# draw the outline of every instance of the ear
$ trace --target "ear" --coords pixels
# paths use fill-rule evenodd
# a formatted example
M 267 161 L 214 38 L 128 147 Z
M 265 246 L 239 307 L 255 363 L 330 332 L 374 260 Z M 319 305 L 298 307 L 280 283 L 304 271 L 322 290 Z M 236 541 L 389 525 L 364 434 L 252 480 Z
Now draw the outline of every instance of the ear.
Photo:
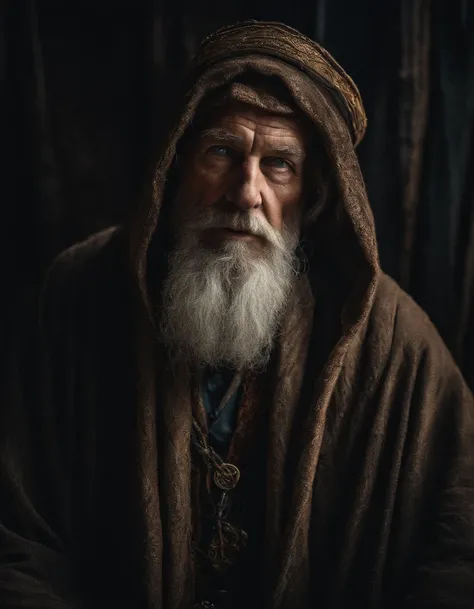
M 320 178 L 316 177 L 312 184 L 308 184 L 308 188 L 305 197 L 305 202 L 302 220 L 302 231 L 305 232 L 309 227 L 315 223 L 320 216 L 329 206 L 332 196 L 332 187 L 331 183 Z

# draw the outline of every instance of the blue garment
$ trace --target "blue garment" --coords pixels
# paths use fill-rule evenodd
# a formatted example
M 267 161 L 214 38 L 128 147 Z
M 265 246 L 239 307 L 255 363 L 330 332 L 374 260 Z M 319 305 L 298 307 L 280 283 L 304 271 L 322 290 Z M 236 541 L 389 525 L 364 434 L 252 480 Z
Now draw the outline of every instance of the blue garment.
M 216 370 L 206 370 L 202 377 L 201 385 L 204 407 L 208 417 L 209 440 L 214 449 L 223 457 L 227 453 L 233 433 L 237 423 L 238 409 L 242 395 L 242 388 L 240 385 L 236 391 L 222 411 L 219 416 L 215 419 L 215 412 L 219 406 L 234 377 L 234 372 L 227 369 L 218 369 Z

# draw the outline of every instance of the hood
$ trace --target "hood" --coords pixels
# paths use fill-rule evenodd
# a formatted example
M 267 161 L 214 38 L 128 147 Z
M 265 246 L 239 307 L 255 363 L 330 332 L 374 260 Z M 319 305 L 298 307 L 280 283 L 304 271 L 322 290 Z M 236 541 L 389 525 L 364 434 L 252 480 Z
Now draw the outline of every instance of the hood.
M 159 249 L 166 240 L 168 232 L 168 207 L 173 198 L 173 164 L 180 141 L 190 126 L 201 103 L 207 96 L 240 79 L 261 77 L 278 81 L 286 89 L 294 104 L 310 121 L 322 146 L 325 161 L 331 172 L 332 196 L 322 211 L 317 201 L 309 201 L 306 208 L 304 239 L 312 253 L 307 271 L 311 285 L 317 269 L 325 266 L 338 281 L 343 300 L 341 315 L 343 343 L 356 332 L 369 313 L 375 292 L 379 271 L 379 262 L 373 218 L 355 150 L 365 131 L 366 118 L 358 90 L 352 80 L 324 49 L 292 28 L 276 23 L 251 21 L 224 28 L 204 40 L 185 77 L 178 97 L 171 96 L 169 116 L 163 116 L 158 155 L 151 191 L 142 200 L 129 227 L 129 264 L 137 288 L 147 308 L 151 312 L 148 277 L 152 247 Z
M 319 457 L 328 406 L 350 345 L 362 332 L 371 309 L 380 274 L 373 219 L 354 147 L 365 132 L 365 116 L 356 87 L 325 51 L 299 33 L 281 24 L 251 22 L 225 28 L 204 41 L 188 73 L 178 100 L 170 96 L 170 115 L 162 117 L 163 131 L 152 185 L 123 234 L 128 244 L 128 267 L 133 286 L 135 341 L 137 417 L 134 440 L 140 479 L 134 508 L 146 534 L 137 554 L 142 561 L 150 607 L 185 607 L 192 590 L 193 566 L 191 547 L 193 506 L 190 491 L 192 474 L 190 444 L 191 424 L 190 379 L 185 374 L 172 377 L 157 336 L 154 312 L 166 263 L 169 211 L 176 182 L 176 160 L 180 142 L 190 126 L 203 99 L 233 82 L 271 79 L 285 89 L 296 107 L 306 115 L 321 143 L 333 185 L 333 195 L 322 208 L 317 196 L 307 202 L 304 237 L 313 250 L 306 273 L 300 277 L 280 332 L 275 352 L 275 367 L 268 370 L 274 387 L 268 433 L 268 467 L 266 474 L 265 572 L 267 593 L 271 595 L 270 607 L 306 606 L 306 553 L 294 550 L 296 546 L 305 547 L 310 520 L 300 517 L 311 500 L 312 485 Z M 305 407 L 303 431 L 292 492 L 288 491 L 284 476 L 287 444 L 282 438 L 289 436 L 296 415 L 300 391 L 311 396 Z M 318 303 L 327 303 L 331 313 L 330 325 L 319 313 Z M 324 338 L 324 325 L 332 326 L 328 343 Z M 300 295 L 312 302 L 308 308 L 300 306 Z M 329 274 L 329 298 L 319 296 L 326 287 Z M 319 376 L 315 368 L 324 368 Z M 313 387 L 304 387 L 307 380 Z

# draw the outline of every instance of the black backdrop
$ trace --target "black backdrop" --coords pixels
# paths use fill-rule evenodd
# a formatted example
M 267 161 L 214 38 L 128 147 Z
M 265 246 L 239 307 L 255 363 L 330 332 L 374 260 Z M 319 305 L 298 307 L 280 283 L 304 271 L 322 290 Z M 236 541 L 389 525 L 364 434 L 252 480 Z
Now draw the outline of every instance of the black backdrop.
M 38 285 L 49 262 L 61 249 L 108 225 L 119 222 L 136 199 L 152 161 L 154 137 L 163 103 L 204 35 L 219 26 L 246 18 L 284 21 L 324 44 L 355 80 L 361 90 L 369 120 L 368 132 L 358 151 L 375 217 L 383 268 L 403 285 L 429 313 L 474 388 L 474 2 L 467 0 L 244 0 L 240 2 L 148 0 L 3 0 L 0 10 L 0 121 L 2 221 L 1 230 L 2 313 L 2 374 L 11 374 L 18 355 L 28 347 L 28 330 L 34 311 Z

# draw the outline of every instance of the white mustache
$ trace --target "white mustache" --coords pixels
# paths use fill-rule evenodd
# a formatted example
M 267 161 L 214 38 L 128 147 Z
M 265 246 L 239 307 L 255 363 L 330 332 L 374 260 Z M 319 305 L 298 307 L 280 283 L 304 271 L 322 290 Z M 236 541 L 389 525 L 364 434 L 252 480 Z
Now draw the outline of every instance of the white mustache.
M 284 246 L 283 236 L 262 218 L 249 213 L 245 214 L 230 214 L 219 212 L 212 210 L 190 222 L 188 228 L 194 232 L 198 232 L 210 229 L 227 229 L 239 232 L 245 232 L 264 239 L 276 247 L 280 247 Z

